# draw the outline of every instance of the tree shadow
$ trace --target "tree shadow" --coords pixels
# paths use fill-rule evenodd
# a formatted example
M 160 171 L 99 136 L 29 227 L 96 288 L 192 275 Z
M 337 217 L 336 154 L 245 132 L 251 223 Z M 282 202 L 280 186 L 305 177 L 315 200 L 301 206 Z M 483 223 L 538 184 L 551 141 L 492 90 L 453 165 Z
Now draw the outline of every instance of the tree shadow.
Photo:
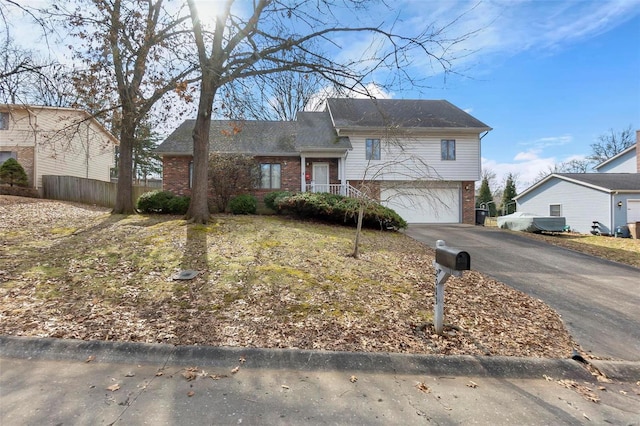
M 197 276 L 190 280 L 182 280 L 181 283 L 187 285 L 189 289 L 189 295 L 191 302 L 194 302 L 197 298 L 204 285 L 208 282 L 209 276 L 208 249 L 208 237 L 209 227 L 204 225 L 189 223 L 186 225 L 186 242 L 180 265 L 182 270 L 193 270 L 198 272 Z

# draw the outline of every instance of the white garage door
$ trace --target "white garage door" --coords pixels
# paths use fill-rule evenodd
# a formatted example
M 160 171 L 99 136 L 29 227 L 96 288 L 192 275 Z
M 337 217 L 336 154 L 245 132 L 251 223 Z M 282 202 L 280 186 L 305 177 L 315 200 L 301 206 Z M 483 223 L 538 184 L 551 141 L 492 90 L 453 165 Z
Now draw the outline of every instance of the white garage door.
M 382 204 L 394 210 L 409 223 L 460 223 L 461 219 L 460 196 L 460 191 L 459 187 L 431 188 L 401 187 L 395 186 L 381 189 L 381 196 Z

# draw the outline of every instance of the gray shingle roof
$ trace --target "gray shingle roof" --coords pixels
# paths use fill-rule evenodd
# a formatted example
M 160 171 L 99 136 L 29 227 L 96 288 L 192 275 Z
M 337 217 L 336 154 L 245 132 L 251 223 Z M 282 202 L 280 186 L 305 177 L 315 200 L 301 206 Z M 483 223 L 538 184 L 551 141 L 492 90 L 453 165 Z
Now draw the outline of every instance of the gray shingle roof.
M 591 185 L 611 190 L 627 191 L 640 190 L 640 173 L 560 173 L 556 175 L 582 182 Z
M 299 112 L 297 115 L 298 131 L 296 139 L 296 144 L 301 150 L 308 149 L 349 149 L 351 146 L 349 139 L 345 137 L 338 137 L 335 129 L 332 124 L 330 116 L 328 112 Z
M 296 122 L 252 121 L 212 120 L 210 130 L 210 152 L 263 154 L 268 155 L 298 155 L 294 142 L 296 129 Z M 193 150 L 192 132 L 195 124 L 195 120 L 186 120 L 157 147 L 156 152 L 163 154 L 191 154 Z
M 418 100 L 384 99 L 377 100 L 369 99 L 352 99 L 342 98 L 327 100 L 327 107 L 337 128 L 365 128 L 398 126 L 406 128 L 440 128 L 463 129 L 475 129 L 479 131 L 491 130 L 491 128 L 464 111 L 445 100 Z
M 210 152 L 241 153 L 256 155 L 299 155 L 300 150 L 309 149 L 325 150 L 329 149 L 344 150 L 351 147 L 348 138 L 338 138 L 335 130 L 332 125 L 329 114 L 325 112 L 304 112 L 298 114 L 297 121 L 216 120 L 212 120 L 210 134 Z M 156 152 L 165 155 L 187 155 L 193 152 L 192 132 L 195 124 L 195 120 L 186 120 L 156 148 Z

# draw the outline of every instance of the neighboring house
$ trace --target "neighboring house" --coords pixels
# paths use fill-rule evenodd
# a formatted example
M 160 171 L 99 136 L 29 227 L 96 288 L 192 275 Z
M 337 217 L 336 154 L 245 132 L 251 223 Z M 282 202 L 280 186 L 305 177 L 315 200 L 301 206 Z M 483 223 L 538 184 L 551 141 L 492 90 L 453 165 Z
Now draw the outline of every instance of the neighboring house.
M 570 174 L 552 174 L 515 197 L 518 211 L 536 214 L 543 216 L 562 216 L 566 218 L 567 225 L 574 231 L 585 234 L 590 233 L 595 222 L 597 222 L 599 231 L 604 234 L 614 234 L 616 227 L 634 222 L 640 222 L 640 173 L 572 173 Z
M 15 158 L 23 167 L 29 179 L 29 185 L 41 191 L 43 175 L 59 175 L 80 177 L 106 181 L 110 181 L 110 170 L 115 166 L 115 151 L 118 141 L 87 112 L 76 109 L 40 106 L 0 104 L 0 164 L 9 158 Z
M 599 173 L 640 173 L 640 157 L 637 148 L 640 144 L 640 129 L 636 133 L 636 143 L 613 157 L 595 166 L 594 169 Z
M 445 100 L 401 100 L 329 99 L 323 112 L 300 112 L 294 122 L 262 121 L 212 121 L 210 136 L 210 152 L 242 153 L 254 156 L 261 169 L 260 187 L 255 189 L 254 194 L 260 196 L 275 190 L 328 192 L 350 195 L 360 191 L 394 209 L 409 223 L 475 223 L 474 183 L 480 179 L 481 139 L 491 128 Z M 195 120 L 186 120 L 155 151 L 163 157 L 163 188 L 182 195 L 190 195 L 193 144 L 192 136 Z
M 563 216 L 573 231 L 586 234 L 591 232 L 596 221 L 599 229 L 602 234 L 614 234 L 617 227 L 631 223 L 640 222 L 640 158 L 636 149 L 640 142 L 640 130 L 636 132 L 637 143 L 609 159 L 595 166 L 597 173 L 564 173 L 552 174 L 524 191 L 514 198 L 518 211 L 546 216 Z

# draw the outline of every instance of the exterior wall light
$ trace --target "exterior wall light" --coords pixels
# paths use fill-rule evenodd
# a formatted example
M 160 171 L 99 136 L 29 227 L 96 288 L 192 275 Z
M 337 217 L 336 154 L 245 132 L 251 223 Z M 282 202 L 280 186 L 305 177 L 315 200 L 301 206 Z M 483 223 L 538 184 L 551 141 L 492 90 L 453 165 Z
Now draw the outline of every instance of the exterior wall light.
M 617 204 L 617 205 L 620 209 L 623 205 L 623 202 L 621 201 L 620 200 Z

